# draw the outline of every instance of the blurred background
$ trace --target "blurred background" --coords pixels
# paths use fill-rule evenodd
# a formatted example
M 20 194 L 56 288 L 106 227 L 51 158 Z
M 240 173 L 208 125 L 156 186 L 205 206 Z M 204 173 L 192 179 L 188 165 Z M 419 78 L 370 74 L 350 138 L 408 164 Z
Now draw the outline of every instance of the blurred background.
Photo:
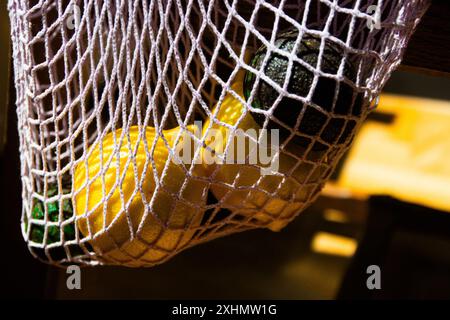
M 114 267 L 86 268 L 82 270 L 82 291 L 70 291 L 66 289 L 66 275 L 64 270 L 44 265 L 33 259 L 29 253 L 20 233 L 21 195 L 17 126 L 14 105 L 14 90 L 10 82 L 9 20 L 6 10 L 6 0 L 0 3 L 0 166 L 1 240 L 2 295 L 12 298 L 87 299 L 101 298 L 148 299 L 260 299 L 329 299 L 450 298 L 450 89 L 450 77 L 437 76 L 403 71 L 396 72 L 384 90 L 379 106 L 360 131 L 352 148 L 342 160 L 337 171 L 317 202 L 280 233 L 258 230 L 233 235 L 187 250 L 161 266 L 137 270 Z M 370 264 L 380 266 L 382 274 L 382 290 L 369 291 L 366 286 L 367 268 Z

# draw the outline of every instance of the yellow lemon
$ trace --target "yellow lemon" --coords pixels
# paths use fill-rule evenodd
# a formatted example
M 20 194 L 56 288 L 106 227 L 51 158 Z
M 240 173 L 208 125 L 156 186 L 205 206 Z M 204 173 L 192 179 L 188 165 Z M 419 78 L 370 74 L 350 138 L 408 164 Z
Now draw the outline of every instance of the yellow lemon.
M 192 175 L 188 174 L 189 166 L 169 159 L 169 150 L 187 144 L 187 132 L 182 133 L 176 145 L 176 140 L 181 128 L 164 131 L 162 136 L 158 136 L 156 130 L 150 126 L 145 129 L 145 137 L 139 135 L 139 128 L 135 126 L 130 128 L 127 135 L 120 129 L 105 136 L 101 142 L 91 147 L 87 155 L 87 159 L 76 166 L 74 174 L 74 203 L 78 220 L 77 224 L 82 234 L 88 238 L 97 255 L 105 262 L 135 267 L 152 265 L 163 261 L 187 244 L 192 238 L 202 219 L 206 198 L 206 184 L 195 178 L 201 175 L 199 166 L 195 167 Z M 197 126 L 190 126 L 186 129 L 195 134 Z
M 245 130 L 254 129 L 258 133 L 260 128 L 249 113 L 243 116 L 245 108 L 241 102 L 236 96 L 229 92 L 224 98 L 221 104 L 216 106 L 212 111 L 215 121 L 208 119 L 203 128 L 203 135 L 205 143 L 202 153 L 204 166 L 212 180 L 211 190 L 222 207 L 249 218 L 251 224 L 262 225 L 274 231 L 279 231 L 291 221 L 299 211 L 303 209 L 321 189 L 321 179 L 324 168 L 304 161 L 300 161 L 295 157 L 280 152 L 278 174 L 263 175 L 261 169 L 262 165 L 259 159 L 257 163 L 243 164 L 230 163 L 225 160 L 213 163 L 211 159 L 224 154 L 232 129 L 228 128 L 237 124 L 237 129 Z M 243 99 L 242 84 L 243 74 L 241 70 L 231 87 L 234 92 Z M 235 147 L 237 146 L 237 138 L 233 137 L 229 142 Z M 245 147 L 246 156 L 255 151 Z M 237 151 L 228 149 L 228 154 Z M 299 158 L 303 155 L 295 155 Z

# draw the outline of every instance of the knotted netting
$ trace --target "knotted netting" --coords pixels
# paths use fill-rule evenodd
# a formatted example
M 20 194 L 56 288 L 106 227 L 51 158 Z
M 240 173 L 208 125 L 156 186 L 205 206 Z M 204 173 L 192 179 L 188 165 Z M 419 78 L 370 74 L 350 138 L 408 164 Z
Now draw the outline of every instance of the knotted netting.
M 427 6 L 426 0 L 273 0 L 218 0 L 8 0 L 12 33 L 23 192 L 22 232 L 32 254 L 44 261 L 57 265 L 74 264 L 115 264 L 135 267 L 159 264 L 190 246 L 232 233 L 262 227 L 279 231 L 315 200 L 342 155 L 348 148 L 358 127 L 375 106 L 378 94 L 400 62 L 408 41 Z M 242 132 L 245 140 L 241 157 L 228 157 L 238 153 L 234 148 Z M 269 163 L 262 160 L 260 150 L 269 151 Z

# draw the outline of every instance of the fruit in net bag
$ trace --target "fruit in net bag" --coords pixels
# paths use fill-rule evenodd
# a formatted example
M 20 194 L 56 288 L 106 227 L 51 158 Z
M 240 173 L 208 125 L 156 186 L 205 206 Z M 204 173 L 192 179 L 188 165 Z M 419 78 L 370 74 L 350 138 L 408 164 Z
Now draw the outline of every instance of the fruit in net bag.
M 189 167 L 169 159 L 169 148 L 173 150 L 183 144 L 190 143 L 188 134 L 184 132 L 176 145 L 176 139 L 181 129 L 179 128 L 163 131 L 164 140 L 152 126 L 145 129 L 145 138 L 139 136 L 139 127 L 133 125 L 128 132 L 129 136 L 121 129 L 106 135 L 100 143 L 90 148 L 86 161 L 80 162 L 75 169 L 74 178 L 74 200 L 78 221 L 77 226 L 103 261 L 134 267 L 150 265 L 161 262 L 190 241 L 201 221 L 204 209 L 206 195 L 204 183 L 194 178 L 200 167 L 195 167 L 191 178 L 187 172 Z M 187 130 L 194 134 L 198 130 L 196 126 L 188 126 Z M 150 154 L 155 142 L 155 148 L 151 159 Z M 162 174 L 168 160 L 167 170 Z
M 56 200 L 46 204 L 42 201 L 34 198 L 31 215 L 31 219 L 44 221 L 46 213 L 47 211 L 47 221 L 55 223 L 60 222 L 60 210 L 62 213 L 62 233 L 60 227 L 56 225 L 50 226 L 47 229 L 47 239 L 44 243 L 48 245 L 62 241 L 62 234 L 65 241 L 70 241 L 75 239 L 75 226 L 73 222 L 66 222 L 73 217 L 73 210 L 71 201 L 68 198 L 60 201 Z M 30 236 L 30 240 L 36 243 L 42 244 L 44 241 L 46 229 L 44 225 L 31 224 Z M 54 183 L 50 185 L 46 194 L 48 198 L 54 197 L 58 195 L 58 185 Z M 30 224 L 27 219 L 25 226 L 25 230 L 27 233 Z M 67 188 L 63 188 L 63 194 L 69 194 L 70 190 Z
M 317 196 L 333 166 L 333 157 L 329 159 L 327 153 L 333 146 L 345 147 L 355 132 L 356 121 L 344 119 L 348 112 L 357 117 L 361 115 L 362 97 L 349 85 L 324 76 L 319 77 L 312 99 L 314 106 L 296 99 L 283 97 L 270 115 L 271 110 L 281 93 L 270 84 L 261 79 L 256 84 L 257 76 L 253 73 L 240 70 L 231 89 L 245 101 L 252 102 L 253 111 L 247 113 L 241 101 L 230 92 L 225 97 L 222 103 L 213 110 L 217 122 L 213 122 L 211 128 L 222 132 L 223 143 L 218 143 L 208 131 L 210 123 L 206 123 L 204 127 L 205 145 L 211 147 L 214 154 L 223 154 L 226 149 L 229 135 L 234 132 L 226 125 L 235 126 L 241 130 L 255 129 L 258 131 L 265 126 L 267 117 L 270 117 L 266 128 L 278 130 L 281 147 L 278 160 L 279 166 L 276 174 L 261 175 L 261 165 L 220 163 L 209 167 L 210 173 L 217 182 L 210 188 L 223 207 L 230 209 L 236 213 L 256 220 L 255 224 L 262 225 L 274 231 L 279 231 L 300 211 Z M 287 88 L 288 93 L 306 98 L 313 83 L 314 73 L 298 63 L 294 62 Z M 269 57 L 264 69 L 264 74 L 281 87 L 286 81 L 289 59 L 277 53 L 272 53 Z M 302 40 L 296 53 L 298 57 L 313 67 L 317 65 L 321 42 L 320 38 L 305 35 Z M 325 41 L 322 58 L 321 71 L 334 75 L 338 73 L 343 54 L 341 50 L 329 41 Z M 280 35 L 275 42 L 275 46 L 289 54 L 294 48 L 298 33 L 293 30 Z M 261 47 L 251 60 L 251 66 L 259 71 L 267 54 L 267 48 Z M 354 82 L 356 76 L 355 69 L 351 63 L 344 62 L 343 75 Z M 256 151 L 247 149 L 247 156 Z M 206 147 L 204 154 L 210 153 Z
M 22 233 L 32 254 L 44 262 L 59 266 L 76 263 L 93 266 L 100 265 L 150 266 L 163 262 L 185 248 L 223 236 L 256 227 L 280 230 L 313 201 L 351 142 L 354 132 L 369 112 L 368 102 L 377 97 L 395 69 L 400 65 L 408 43 L 429 4 L 428 0 L 380 2 L 374 15 L 364 13 L 368 5 L 363 1 L 312 1 L 123 1 L 75 0 L 63 8 L 56 4 L 64 1 L 36 1 L 8 0 L 14 63 L 22 190 Z M 218 156 L 229 151 L 227 135 L 240 130 L 278 129 L 280 134 L 278 158 L 279 167 L 275 169 L 257 157 L 256 163 L 249 160 L 255 155 L 252 145 L 244 149 L 245 163 L 180 164 L 171 162 L 172 149 L 185 143 L 175 138 L 182 130 L 166 131 L 183 123 L 183 131 L 196 131 L 186 124 L 206 115 L 210 118 L 202 131 L 207 140 L 201 151 L 203 159 L 209 152 Z M 209 129 L 217 129 L 225 135 L 224 141 L 216 143 Z M 223 81 L 231 71 L 236 78 L 224 85 Z M 63 185 L 61 177 L 69 174 L 70 185 Z M 380 29 L 369 27 L 370 22 L 380 22 Z M 258 151 L 267 149 L 259 138 Z M 129 127 L 143 121 L 148 127 Z M 246 52 L 252 55 L 237 63 Z
M 322 41 L 320 37 L 304 34 L 296 49 L 294 48 L 299 35 L 297 31 L 289 31 L 279 35 L 274 44 L 275 48 L 285 51 L 287 56 L 293 52 L 305 65 L 293 60 L 290 77 L 287 81 L 286 93 L 306 98 L 312 90 L 311 102 L 304 102 L 294 98 L 283 95 L 282 90 L 287 77 L 289 58 L 276 52 L 271 52 L 267 58 L 268 49 L 264 46 L 259 49 L 251 61 L 251 66 L 266 76 L 281 88 L 277 88 L 261 78 L 257 82 L 257 74 L 247 71 L 244 82 L 244 96 L 254 109 L 252 113 L 254 120 L 262 127 L 268 119 L 267 129 L 278 129 L 280 134 L 280 140 L 287 143 L 287 150 L 297 154 L 296 148 L 304 149 L 310 147 L 317 151 L 329 149 L 329 145 L 341 145 L 347 143 L 353 134 L 356 123 L 355 119 L 361 117 L 363 105 L 363 95 L 353 88 L 351 83 L 356 81 L 357 69 L 348 57 L 344 60 L 344 50 L 330 40 L 323 39 L 323 51 L 321 52 Z M 340 66 L 343 59 L 342 75 L 347 81 L 337 80 L 332 77 L 338 75 Z M 314 86 L 314 68 L 320 69 L 323 75 L 318 75 L 317 82 Z M 281 100 L 275 106 L 276 100 L 281 96 Z M 249 98 L 254 91 L 253 99 Z M 318 66 L 320 55 L 322 60 Z
M 228 144 L 228 140 L 234 132 L 227 126 L 235 126 L 242 131 L 254 130 L 258 133 L 261 128 L 255 121 L 250 113 L 244 115 L 245 109 L 244 105 L 231 92 L 226 95 L 221 104 L 215 107 L 213 111 L 216 121 L 208 120 L 204 126 L 203 133 L 205 144 L 203 151 L 203 162 L 208 175 L 212 178 L 211 190 L 223 208 L 229 209 L 236 214 L 246 217 L 250 220 L 255 219 L 250 223 L 269 228 L 274 231 L 279 231 L 287 224 L 310 198 L 318 188 L 317 183 L 323 167 L 307 163 L 296 167 L 297 159 L 280 152 L 278 162 L 278 174 L 262 174 L 261 168 L 267 167 L 264 163 L 246 164 L 231 163 L 224 161 L 219 161 L 217 155 L 224 155 L 226 148 L 232 145 L 237 146 L 238 142 Z M 240 70 L 231 89 L 243 99 L 242 87 L 244 71 Z M 255 151 L 245 147 L 246 156 Z M 213 158 L 218 160 L 211 164 Z M 273 151 L 268 150 L 268 155 Z M 239 140 L 233 136 L 233 140 Z M 237 150 L 229 150 L 234 153 Z

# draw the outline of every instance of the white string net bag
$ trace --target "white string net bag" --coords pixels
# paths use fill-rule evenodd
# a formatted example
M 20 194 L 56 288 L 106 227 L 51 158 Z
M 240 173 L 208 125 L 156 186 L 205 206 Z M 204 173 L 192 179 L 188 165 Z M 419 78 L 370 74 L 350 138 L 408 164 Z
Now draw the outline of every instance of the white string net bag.
M 376 104 L 376 97 L 399 63 L 408 41 L 427 6 L 427 1 L 417 0 L 366 1 L 308 0 L 228 0 L 218 1 L 182 0 L 10 0 L 8 5 L 11 19 L 23 190 L 22 232 L 32 254 L 43 261 L 60 266 L 76 263 L 83 265 L 111 264 L 135 267 L 158 265 L 186 248 L 224 235 L 260 227 L 279 231 L 314 201 L 361 124 Z M 230 147 L 239 138 L 238 131 L 248 138 L 242 162 L 231 163 L 223 160 L 235 152 Z M 254 147 L 274 151 L 268 163 L 255 157 Z M 264 144 L 262 128 L 279 134 Z M 222 161 L 205 162 L 206 154 Z M 219 133 L 224 134 L 220 143 L 212 143 Z

